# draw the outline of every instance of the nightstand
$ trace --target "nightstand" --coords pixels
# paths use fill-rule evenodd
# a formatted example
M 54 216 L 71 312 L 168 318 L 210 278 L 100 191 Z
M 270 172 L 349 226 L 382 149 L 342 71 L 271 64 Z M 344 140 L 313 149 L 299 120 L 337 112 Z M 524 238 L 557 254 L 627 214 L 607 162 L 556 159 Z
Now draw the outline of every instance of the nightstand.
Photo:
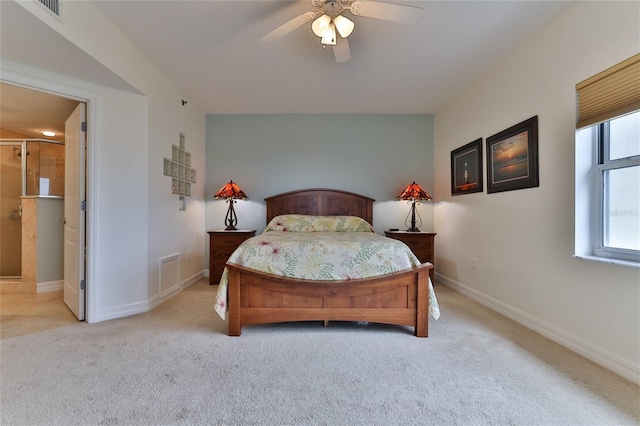
M 385 236 L 399 240 L 405 243 L 422 263 L 428 262 L 434 264 L 435 251 L 434 246 L 434 239 L 437 234 L 435 233 L 421 232 L 397 231 L 385 231 Z M 434 277 L 434 267 L 429 272 L 432 283 L 435 284 Z
M 210 285 L 219 283 L 221 277 L 226 263 L 229 257 L 242 242 L 256 234 L 256 230 L 238 230 L 234 231 L 220 230 L 208 231 L 210 238 L 210 275 L 209 279 Z

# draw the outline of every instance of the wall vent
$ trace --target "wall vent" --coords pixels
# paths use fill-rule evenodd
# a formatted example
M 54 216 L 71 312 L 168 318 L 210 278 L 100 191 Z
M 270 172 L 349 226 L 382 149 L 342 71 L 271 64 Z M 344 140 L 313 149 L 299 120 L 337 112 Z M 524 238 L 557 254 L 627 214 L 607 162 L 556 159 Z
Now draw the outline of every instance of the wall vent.
M 159 295 L 163 297 L 180 289 L 180 254 L 175 252 L 175 254 L 169 255 L 159 259 L 160 272 L 159 275 Z
M 59 0 L 36 0 L 38 1 L 57 16 L 59 16 Z

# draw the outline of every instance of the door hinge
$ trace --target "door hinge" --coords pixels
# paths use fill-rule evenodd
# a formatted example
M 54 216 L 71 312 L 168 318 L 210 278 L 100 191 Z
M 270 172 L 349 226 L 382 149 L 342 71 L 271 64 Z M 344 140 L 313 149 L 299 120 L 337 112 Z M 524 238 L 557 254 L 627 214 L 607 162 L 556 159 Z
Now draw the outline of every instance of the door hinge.
M 80 206 L 81 211 L 86 211 L 86 200 L 82 200 L 84 201 L 81 201 Z
M 84 279 L 80 281 L 80 288 L 81 290 L 85 290 L 86 284 L 85 285 L 85 281 Z
M 88 131 L 87 130 L 87 123 L 86 121 L 81 123 L 81 130 L 84 132 Z

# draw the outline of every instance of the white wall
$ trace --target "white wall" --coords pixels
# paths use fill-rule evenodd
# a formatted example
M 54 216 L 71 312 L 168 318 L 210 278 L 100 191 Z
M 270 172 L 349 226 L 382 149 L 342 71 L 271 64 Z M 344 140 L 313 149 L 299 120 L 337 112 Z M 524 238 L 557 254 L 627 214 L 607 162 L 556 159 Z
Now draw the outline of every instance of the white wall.
M 174 253 L 180 253 L 180 276 L 182 281 L 193 281 L 201 277 L 208 266 L 208 259 L 204 256 L 205 243 L 204 210 L 205 164 L 205 139 L 206 117 L 190 100 L 184 107 L 180 101 L 184 98 L 176 88 L 170 85 L 165 87 L 166 82 L 160 78 L 153 83 L 149 112 L 149 149 L 147 153 L 149 164 L 148 177 L 149 181 L 148 196 L 149 209 L 148 222 L 149 237 L 148 244 L 149 296 L 156 299 L 159 294 L 159 259 Z M 185 150 L 191 154 L 192 163 L 191 167 L 196 170 L 197 180 L 192 186 L 192 196 L 186 197 L 186 211 L 178 211 L 178 195 L 171 194 L 171 178 L 163 175 L 163 158 L 171 158 L 171 145 L 179 145 L 180 132 L 185 135 Z
M 61 20 L 54 18 L 36 3 L 20 2 L 24 9 L 39 20 L 33 25 L 45 25 L 75 45 L 79 56 L 87 54 L 135 88 L 136 93 L 123 92 L 50 72 L 46 68 L 61 69 L 57 64 L 41 64 L 42 69 L 3 60 L 1 69 L 11 71 L 11 78 L 40 89 L 60 85 L 59 93 L 89 99 L 88 198 L 88 320 L 97 321 L 143 312 L 160 302 L 159 258 L 176 253 L 181 253 L 181 281 L 186 285 L 203 275 L 206 264 L 204 256 L 204 189 L 205 115 L 194 101 L 182 106 L 183 93 L 150 61 L 90 2 L 65 2 Z M 163 157 L 171 157 L 171 144 L 178 144 L 180 132 L 187 136 L 186 149 L 192 153 L 192 166 L 199 172 L 199 181 L 193 187 L 185 212 L 178 211 L 178 197 L 171 194 L 171 179 L 163 175 Z M 3 46 L 20 38 L 19 34 L 3 35 Z M 73 58 L 65 57 L 59 61 L 73 61 Z M 13 14 L 16 8 L 5 8 Z
M 518 320 L 635 382 L 640 382 L 640 268 L 574 259 L 574 180 L 575 84 L 639 52 L 640 48 L 640 2 L 574 2 L 545 27 L 517 48 L 513 53 L 435 114 L 435 191 L 436 271 L 443 282 Z M 450 151 L 481 137 L 486 138 L 535 115 L 539 117 L 539 187 L 491 194 L 483 193 L 450 196 Z M 478 269 L 472 269 L 472 257 L 478 260 Z

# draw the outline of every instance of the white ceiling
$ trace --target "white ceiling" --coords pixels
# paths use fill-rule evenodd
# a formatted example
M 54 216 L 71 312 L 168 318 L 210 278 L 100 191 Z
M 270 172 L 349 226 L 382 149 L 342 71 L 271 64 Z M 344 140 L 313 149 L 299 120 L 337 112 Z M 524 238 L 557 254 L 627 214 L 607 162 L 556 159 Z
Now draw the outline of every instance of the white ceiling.
M 416 24 L 404 24 L 346 14 L 357 25 L 349 40 L 352 60 L 341 64 L 336 63 L 331 48 L 323 49 L 307 23 L 271 45 L 258 43 L 260 38 L 288 20 L 311 9 L 311 1 L 263 0 L 258 1 L 238 0 L 163 1 L 153 0 L 95 0 L 95 5 L 184 91 L 185 100 L 198 104 L 209 114 L 322 113 L 359 113 L 426 114 L 433 113 L 492 67 L 520 43 L 566 6 L 568 1 L 515 0 L 511 1 L 438 1 L 386 0 L 386 2 L 424 7 L 424 19 Z M 135 90 L 88 55 L 77 48 L 12 2 L 0 1 L 2 7 L 0 44 L 2 58 L 127 90 Z M 7 123 L 9 105 L 13 109 L 11 119 L 18 120 L 18 103 L 8 96 L 21 92 L 3 90 L 0 103 L 3 128 Z M 32 101 L 23 114 L 36 114 L 44 121 L 52 98 L 44 98 L 40 101 Z M 52 50 L 37 40 L 53 40 L 57 48 Z M 38 127 L 50 126 L 45 122 L 39 122 Z
M 438 1 L 384 0 L 388 2 L 424 7 L 424 20 L 416 24 L 403 24 L 346 14 L 357 25 L 349 40 L 352 60 L 337 65 L 331 48 L 323 49 L 307 23 L 273 44 L 258 43 L 260 38 L 288 20 L 311 9 L 311 0 L 211 1 L 94 1 L 94 3 L 175 82 L 185 91 L 186 97 L 202 106 L 207 113 L 222 114 L 301 113 L 433 113 L 462 89 L 472 83 L 524 39 L 562 9 L 568 2 L 540 1 Z

